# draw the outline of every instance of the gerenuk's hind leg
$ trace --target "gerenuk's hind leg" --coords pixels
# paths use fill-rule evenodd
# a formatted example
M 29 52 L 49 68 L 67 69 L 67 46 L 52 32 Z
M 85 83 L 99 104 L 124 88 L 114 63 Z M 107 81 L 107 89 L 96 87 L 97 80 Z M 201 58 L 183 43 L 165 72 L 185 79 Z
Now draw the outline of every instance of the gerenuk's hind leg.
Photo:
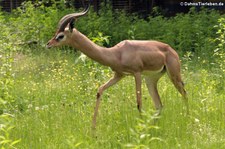
M 171 58 L 172 59 L 168 59 L 167 62 L 166 66 L 168 75 L 170 79 L 176 88 L 180 93 L 182 96 L 186 106 L 187 110 L 187 115 L 189 112 L 189 106 L 188 101 L 187 94 L 184 88 L 184 84 L 181 78 L 180 69 L 180 64 L 179 60 Z
M 162 72 L 161 74 L 157 74 L 153 76 L 145 76 L 145 79 L 146 83 L 150 96 L 151 96 L 155 106 L 156 110 L 156 114 L 155 114 L 156 116 L 160 115 L 162 108 L 163 108 L 160 98 L 157 88 L 157 83 L 159 79 L 160 79 L 163 74 Z

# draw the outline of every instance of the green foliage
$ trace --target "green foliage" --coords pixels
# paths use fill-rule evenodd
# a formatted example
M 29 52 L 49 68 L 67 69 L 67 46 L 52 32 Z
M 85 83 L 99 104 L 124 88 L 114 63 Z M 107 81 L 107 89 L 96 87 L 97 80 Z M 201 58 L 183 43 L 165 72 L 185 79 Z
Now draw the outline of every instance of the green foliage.
M 88 35 L 90 36 L 92 41 L 97 44 L 101 46 L 108 46 L 109 44 L 109 37 L 111 36 L 103 36 L 103 33 L 99 32 L 98 31 L 98 36 L 96 37 L 91 36 L 93 35 Z
M 112 46 L 125 39 L 150 40 L 159 40 L 167 43 L 182 54 L 189 52 L 193 52 L 193 54 L 204 59 L 207 59 L 208 55 L 212 55 L 216 45 L 213 41 L 216 37 L 214 26 L 217 24 L 217 20 L 220 18 L 220 14 L 216 11 L 213 10 L 203 9 L 198 12 L 193 8 L 186 14 L 178 14 L 176 17 L 166 18 L 159 14 L 153 17 L 149 16 L 147 20 L 142 19 L 132 14 L 126 14 L 125 12 L 117 11 L 112 12 L 111 6 L 107 5 L 106 7 L 102 7 L 98 14 L 91 9 L 87 16 L 78 19 L 76 23 L 76 28 L 91 38 L 94 37 L 100 37 L 102 33 L 106 38 L 103 45 L 106 46 Z M 23 6 L 15 11 L 13 17 L 10 17 L 11 25 L 11 30 L 14 34 L 16 43 L 20 42 L 37 41 L 42 47 L 53 36 L 57 26 L 58 21 L 63 15 L 81 10 L 67 9 L 63 1 L 51 1 L 52 5 L 48 7 L 44 7 L 44 2 L 39 2 L 35 5 L 30 2 L 23 3 Z
M 12 66 L 13 58 L 11 56 L 10 51 L 8 54 L 8 51 L 5 51 L 5 52 L 1 57 L 0 59 L 2 64 L 0 64 L 0 88 L 1 86 L 0 93 L 0 101 L 3 105 L 6 102 L 11 102 L 13 99 L 10 92 L 13 86 L 14 80 L 13 82 Z M 11 48 L 12 47 L 6 44 L 5 43 L 4 47 L 6 50 L 10 50 L 7 48 Z
M 3 149 L 7 149 L 16 148 L 16 144 L 17 144 L 22 140 L 18 139 L 20 140 L 12 140 L 12 132 L 14 128 L 14 125 L 13 127 L 12 122 L 13 116 L 9 114 L 1 114 L 0 117 L 0 148 Z
M 34 5 L 32 2 L 28 1 L 28 2 L 23 3 L 23 5 L 16 10 L 14 12 L 11 16 L 9 20 L 11 22 L 10 27 L 11 27 L 11 31 L 14 35 L 15 43 L 19 44 L 28 43 L 26 42 L 36 41 L 39 45 L 43 47 L 52 35 L 54 35 L 54 32 L 57 26 L 57 22 L 62 16 L 70 11 L 70 9 L 66 9 L 62 0 L 58 2 L 52 1 L 52 5 L 48 7 L 45 7 L 45 2 L 39 2 Z M 60 10 L 65 10 L 63 11 L 58 11 Z
M 165 145 L 166 147 L 166 144 L 164 140 L 159 137 L 155 136 L 158 129 L 161 129 L 157 126 L 153 124 L 159 120 L 159 117 L 151 116 L 154 114 L 151 112 L 143 112 L 141 117 L 138 121 L 137 125 L 133 128 L 135 129 L 131 129 L 131 137 L 132 143 L 127 144 L 124 146 L 128 148 L 143 149 L 148 149 L 155 145 L 154 143 L 157 142 L 159 142 Z
M 217 42 L 217 47 L 214 51 L 215 60 L 217 64 L 218 66 L 219 64 L 219 68 L 224 74 L 225 72 L 225 18 L 222 18 L 218 19 L 218 25 L 215 26 L 215 27 L 217 30 L 217 38 L 215 40 L 216 44 Z
M 213 11 L 204 10 L 204 9 L 199 12 L 197 12 L 193 9 L 187 14 L 179 14 L 173 18 L 169 18 L 168 21 L 166 18 L 162 18 L 161 16 L 153 18 L 150 18 L 150 22 L 154 23 L 153 25 L 148 27 L 152 30 L 152 31 L 151 39 L 157 39 L 165 42 L 169 44 L 173 47 L 178 51 L 182 53 L 190 52 L 194 52 L 195 55 L 198 56 L 206 58 L 208 53 L 209 54 L 213 54 L 211 49 L 214 45 L 209 41 L 215 36 L 213 32 L 213 24 L 216 24 L 216 20 L 219 16 L 220 15 Z M 211 21 L 206 21 L 209 20 Z
M 0 12 L 0 23 L 4 29 L 0 34 L 0 35 L 2 38 L 0 40 L 0 103 L 1 101 L 0 105 L 1 111 L 3 108 L 3 106 L 7 103 L 9 103 L 13 102 L 13 98 L 11 94 L 11 91 L 13 87 L 14 83 L 13 75 L 12 70 L 12 65 L 14 58 L 13 60 L 12 54 L 15 50 L 16 52 L 16 48 L 11 41 L 12 37 L 12 36 L 10 33 L 10 29 L 8 26 L 8 24 Z
M 65 7 L 63 0 L 43 0 L 36 3 L 27 2 L 20 8 L 16 10 L 11 14 L 4 14 L 0 11 L 0 26 L 5 29 L 0 32 L 1 37 L 0 42 L 0 95 L 1 101 L 0 106 L 1 110 L 0 123 L 0 142 L 2 148 L 64 148 L 143 148 L 225 148 L 225 139 L 224 86 L 224 39 L 225 23 L 222 15 L 213 10 L 202 9 L 198 13 L 194 8 L 187 14 L 179 14 L 175 17 L 167 18 L 155 12 L 156 16 L 150 16 L 145 20 L 133 15 L 111 10 L 110 6 L 104 7 L 97 15 L 92 9 L 86 17 L 79 18 L 76 24 L 76 28 L 98 44 L 102 46 L 112 46 L 124 39 L 151 40 L 158 40 L 168 43 L 180 53 L 183 65 L 182 70 L 188 93 L 190 106 L 190 116 L 185 118 L 181 98 L 166 76 L 161 79 L 159 85 L 159 90 L 164 106 L 161 117 L 155 121 L 151 112 L 144 112 L 141 119 L 136 108 L 134 81 L 131 77 L 127 77 L 113 87 L 104 92 L 101 103 L 101 107 L 98 115 L 96 137 L 92 137 L 91 122 L 95 104 L 96 92 L 99 86 L 108 80 L 112 74 L 111 70 L 93 61 L 66 47 L 62 50 L 56 49 L 48 50 L 44 48 L 46 42 L 53 36 L 56 29 L 58 20 L 67 13 L 78 11 Z M 146 89 L 143 84 L 143 110 L 148 111 L 154 107 Z M 30 41 L 37 41 L 38 45 L 25 46 Z M 49 2 L 53 5 L 47 7 L 43 4 Z
M 13 117 L 9 112 L 9 106 L 13 101 L 14 103 L 14 99 L 12 95 L 12 91 L 14 86 L 14 77 L 12 72 L 12 68 L 13 60 L 12 53 L 15 49 L 15 48 L 10 41 L 11 39 L 11 35 L 9 31 L 8 25 L 3 17 L 1 11 L 0 14 L 0 23 L 4 29 L 0 34 L 1 37 L 0 42 L 0 148 L 3 149 L 15 148 L 16 144 L 20 142 L 20 140 L 14 140 L 12 136 L 12 129 L 14 128 L 12 123 L 13 119 Z

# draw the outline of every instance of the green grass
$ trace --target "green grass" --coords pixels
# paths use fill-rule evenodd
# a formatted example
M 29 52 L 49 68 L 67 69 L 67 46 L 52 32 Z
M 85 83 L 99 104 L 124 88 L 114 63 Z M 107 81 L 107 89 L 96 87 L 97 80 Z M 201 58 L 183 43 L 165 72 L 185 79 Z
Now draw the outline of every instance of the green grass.
M 164 105 L 164 109 L 160 118 L 156 121 L 152 120 L 154 106 L 148 93 L 145 85 L 143 82 L 143 104 L 144 116 L 140 117 L 136 105 L 134 82 L 133 77 L 126 77 L 116 85 L 104 92 L 97 121 L 97 128 L 94 135 L 91 129 L 92 117 L 94 112 L 96 92 L 98 87 L 112 76 L 111 70 L 105 67 L 99 65 L 89 59 L 84 62 L 78 61 L 76 64 L 77 54 L 69 52 L 63 52 L 55 49 L 46 51 L 39 51 L 33 54 L 16 54 L 13 70 L 15 79 L 15 86 L 12 92 L 15 99 L 13 106 L 15 111 L 14 126 L 12 137 L 16 139 L 20 138 L 21 142 L 16 146 L 21 149 L 38 149 L 42 148 L 47 149 L 102 148 L 163 148 L 186 148 L 188 149 L 193 148 L 212 149 L 225 148 L 225 110 L 224 79 L 219 79 L 218 72 L 203 68 L 204 64 L 195 65 L 195 62 L 184 62 L 183 76 L 188 93 L 190 106 L 190 115 L 186 117 L 184 105 L 180 96 L 173 86 L 166 75 L 161 80 L 159 86 L 159 91 Z

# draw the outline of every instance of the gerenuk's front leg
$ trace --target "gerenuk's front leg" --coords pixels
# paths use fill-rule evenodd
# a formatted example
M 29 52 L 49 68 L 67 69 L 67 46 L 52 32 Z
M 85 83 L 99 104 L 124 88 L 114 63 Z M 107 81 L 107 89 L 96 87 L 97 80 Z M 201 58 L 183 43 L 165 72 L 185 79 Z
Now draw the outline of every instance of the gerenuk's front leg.
M 97 98 L 96 105 L 93 118 L 92 128 L 95 129 L 96 127 L 96 120 L 98 113 L 99 106 L 100 104 L 101 96 L 104 90 L 105 90 L 111 86 L 117 83 L 123 76 L 119 74 L 115 73 L 114 77 L 112 77 L 109 81 L 104 84 L 98 89 Z
M 142 92 L 141 87 L 142 82 L 141 77 L 141 73 L 139 72 L 134 74 L 136 86 L 136 93 L 137 103 L 137 107 L 140 113 L 141 113 L 142 105 L 142 98 L 141 100 L 142 96 Z

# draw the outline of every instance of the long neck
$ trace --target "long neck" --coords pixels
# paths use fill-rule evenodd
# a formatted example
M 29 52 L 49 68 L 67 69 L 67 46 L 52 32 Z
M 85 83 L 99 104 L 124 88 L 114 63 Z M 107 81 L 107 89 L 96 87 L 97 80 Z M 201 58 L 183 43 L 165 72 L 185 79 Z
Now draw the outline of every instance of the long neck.
M 112 56 L 112 54 L 109 49 L 108 51 L 107 48 L 98 46 L 84 35 L 75 29 L 74 29 L 71 40 L 73 40 L 69 43 L 71 43 L 71 46 L 75 48 L 80 50 L 83 53 L 92 59 L 104 65 L 110 65 L 110 56 Z

